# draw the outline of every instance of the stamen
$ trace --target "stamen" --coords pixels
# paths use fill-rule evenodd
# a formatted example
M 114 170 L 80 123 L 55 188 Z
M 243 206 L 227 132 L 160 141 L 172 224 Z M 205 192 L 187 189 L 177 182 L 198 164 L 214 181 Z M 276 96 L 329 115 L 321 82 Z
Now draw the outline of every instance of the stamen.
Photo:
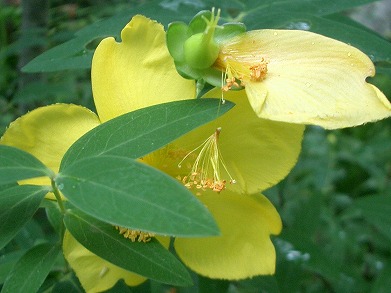
M 119 233 L 124 236 L 124 237 L 129 239 L 133 242 L 137 242 L 135 241 L 142 242 L 146 243 L 150 241 L 151 241 L 152 237 L 156 236 L 155 235 L 155 234 L 148 232 L 143 232 L 139 230 L 133 230 L 126 228 L 118 226 L 115 226 L 116 230 L 119 230 Z
M 231 90 L 233 88 L 239 89 L 245 87 L 246 83 L 250 81 L 256 81 L 256 82 L 264 80 L 266 78 L 268 70 L 268 60 L 264 57 L 257 57 L 253 56 L 249 57 L 244 55 L 242 55 L 240 59 L 236 56 L 232 56 L 230 52 L 223 52 L 214 64 L 215 68 L 222 71 L 222 83 L 221 87 L 223 92 Z
M 236 183 L 228 171 L 221 154 L 218 145 L 218 141 L 221 130 L 220 126 L 218 129 L 199 146 L 187 154 L 178 165 L 180 169 L 183 162 L 196 151 L 200 149 L 198 156 L 196 158 L 189 174 L 181 179 L 182 183 L 189 189 L 196 188 L 194 189 L 203 190 L 210 189 L 218 193 L 225 189 L 227 181 L 221 178 L 220 171 L 220 164 L 229 176 L 229 183 Z
M 242 81 L 239 76 L 239 78 L 235 77 L 229 65 L 228 63 L 225 72 L 222 76 L 222 89 L 223 91 L 227 91 L 231 90 L 232 87 L 240 88 L 241 86 L 238 82 L 238 78 L 242 83 Z
M 258 64 L 250 66 L 250 79 L 253 81 L 260 81 L 264 79 L 265 79 L 267 72 L 267 63 L 268 63 L 263 57 L 260 62 Z

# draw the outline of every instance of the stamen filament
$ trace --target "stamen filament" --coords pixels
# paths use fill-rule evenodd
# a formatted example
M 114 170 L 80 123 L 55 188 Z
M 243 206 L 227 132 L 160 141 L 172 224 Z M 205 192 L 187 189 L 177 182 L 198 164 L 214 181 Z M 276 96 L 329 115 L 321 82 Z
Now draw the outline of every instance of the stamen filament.
M 224 189 L 227 181 L 221 178 L 220 167 L 220 163 L 228 175 L 231 183 L 237 183 L 230 174 L 223 160 L 218 144 L 219 136 L 222 128 L 220 127 L 199 146 L 194 149 L 186 155 L 178 165 L 180 169 L 183 162 L 193 153 L 200 149 L 199 153 L 195 160 L 190 172 L 188 176 L 184 176 L 181 180 L 186 187 L 190 188 L 194 187 L 201 190 L 211 189 L 219 193 Z

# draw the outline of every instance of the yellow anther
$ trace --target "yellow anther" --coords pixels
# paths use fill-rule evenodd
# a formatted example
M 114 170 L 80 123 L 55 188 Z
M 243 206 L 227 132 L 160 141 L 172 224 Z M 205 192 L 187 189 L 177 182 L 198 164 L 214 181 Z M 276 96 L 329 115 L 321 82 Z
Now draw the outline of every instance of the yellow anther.
M 229 50 L 222 50 L 219 57 L 216 61 L 213 66 L 222 72 L 222 83 L 221 87 L 223 92 L 226 91 L 231 90 L 231 88 L 238 88 L 245 87 L 247 82 L 257 82 L 261 81 L 265 79 L 267 75 L 269 62 L 266 57 L 261 57 L 258 55 L 244 55 L 238 56 L 235 51 Z
M 181 169 L 181 164 L 195 152 L 200 149 L 198 156 L 196 157 L 189 173 L 189 175 L 183 177 L 181 180 L 186 187 L 190 189 L 194 188 L 200 190 L 205 190 L 210 189 L 218 193 L 225 189 L 226 183 L 227 181 L 221 178 L 220 170 L 220 166 L 222 166 L 230 178 L 229 183 L 236 183 L 228 171 L 226 166 L 222 158 L 218 145 L 219 136 L 222 128 L 217 128 L 215 132 L 209 137 L 199 146 L 187 154 L 177 166 Z
M 250 79 L 253 81 L 260 81 L 264 79 L 265 79 L 267 72 L 267 64 L 268 62 L 263 58 L 262 58 L 259 64 L 253 65 L 249 67 L 250 71 Z
M 133 242 L 137 242 L 135 241 L 147 243 L 148 242 L 152 240 L 150 239 L 156 235 L 154 234 L 149 232 L 145 232 L 138 230 L 134 230 L 118 226 L 115 226 L 116 229 L 119 230 L 119 233 L 124 236 L 124 237 L 129 239 Z

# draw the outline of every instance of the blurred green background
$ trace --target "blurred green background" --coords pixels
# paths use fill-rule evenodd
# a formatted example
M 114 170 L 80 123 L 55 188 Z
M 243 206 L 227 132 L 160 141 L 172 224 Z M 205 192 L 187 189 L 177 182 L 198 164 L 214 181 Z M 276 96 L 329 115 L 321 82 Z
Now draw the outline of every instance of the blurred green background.
M 194 276 L 197 285 L 191 288 L 173 288 L 150 282 L 136 288 L 128 288 L 120 282 L 111 292 L 351 292 L 391 292 L 391 119 L 358 127 L 334 131 L 326 131 L 317 127 L 307 127 L 302 152 L 296 167 L 285 180 L 265 193 L 273 202 L 280 213 L 284 223 L 283 233 L 273 239 L 278 253 L 276 276 L 259 277 L 239 282 L 216 281 Z M 243 21 L 250 29 L 268 27 L 313 30 L 356 45 L 369 55 L 376 65 L 378 74 L 371 80 L 391 99 L 391 21 L 391 1 L 383 1 L 356 8 L 373 0 L 341 1 L 295 0 L 287 1 L 204 1 L 200 0 L 132 1 L 114 0 L 108 1 L 2 0 L 0 10 L 0 135 L 11 121 L 36 107 L 56 103 L 75 103 L 94 109 L 91 90 L 89 67 L 93 50 L 101 38 L 112 33 L 118 37 L 120 30 L 133 14 L 140 12 L 165 24 L 175 20 L 189 20 L 199 10 L 222 6 L 224 15 L 236 20 L 246 11 Z M 43 212 L 39 212 L 34 218 L 0 254 L 0 284 L 3 282 L 10 268 L 25 250 L 44 238 L 56 237 Z M 79 292 L 77 281 L 71 272 L 65 271 L 60 259 L 42 288 L 41 292 Z M 21 69 L 35 57 L 51 48 L 66 43 L 63 47 L 28 67 Z M 377 29 L 377 33 L 364 28 L 362 24 Z M 112 16 L 108 21 L 97 23 L 97 21 Z M 259 19 L 257 11 L 261 11 L 265 17 Z

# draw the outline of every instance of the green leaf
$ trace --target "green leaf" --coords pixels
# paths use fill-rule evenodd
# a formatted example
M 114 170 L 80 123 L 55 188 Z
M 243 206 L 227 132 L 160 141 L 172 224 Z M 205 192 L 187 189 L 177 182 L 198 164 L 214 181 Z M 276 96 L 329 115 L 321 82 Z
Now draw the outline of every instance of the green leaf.
M 325 18 L 303 13 L 285 12 L 281 12 L 273 11 L 267 14 L 263 11 L 256 11 L 251 14 L 245 16 L 243 20 L 246 24 L 248 28 L 269 28 L 288 29 L 307 30 L 333 38 L 352 45 L 358 48 L 368 55 L 369 55 L 373 62 L 377 62 L 382 61 L 391 62 L 391 43 L 376 34 L 358 25 L 354 25 L 354 21 L 347 21 L 345 17 L 335 16 Z
M 358 48 L 368 55 L 374 63 L 382 61 L 387 62 L 391 62 L 391 42 L 383 38 L 375 33 L 357 25 L 351 20 L 347 21 L 347 17 L 340 17 L 335 16 L 327 18 L 318 18 L 314 19 L 311 31 L 331 37 L 349 44 Z
M 68 165 L 76 161 L 89 156 L 113 155 L 124 156 L 135 159 L 141 157 L 163 146 L 193 129 L 215 119 L 226 112 L 235 105 L 228 101 L 222 105 L 220 99 L 193 99 L 156 105 L 128 113 L 108 121 L 91 130 L 74 143 L 64 156 L 61 163 L 60 171 Z
M 69 201 L 78 208 L 88 214 L 108 223 L 133 229 L 146 231 L 164 235 L 183 236 L 205 236 L 218 234 L 218 229 L 212 217 L 206 208 L 198 201 L 194 195 L 177 180 L 145 164 L 125 157 L 109 156 L 100 156 L 98 157 L 90 157 L 79 161 L 63 170 L 56 179 L 57 186 Z
M 49 222 L 55 231 L 62 237 L 64 236 L 60 234 L 63 233 L 63 214 L 62 214 L 58 204 L 54 201 L 50 200 L 44 200 L 42 204 L 46 211 L 46 215 L 48 219 Z
M 375 281 L 374 281 L 370 291 L 372 293 L 388 293 L 391 287 L 391 277 L 390 279 L 391 271 L 391 261 L 388 259 L 384 265 L 383 263 L 384 266 Z
M 249 29 L 257 29 L 261 28 L 256 22 L 260 22 L 269 15 L 273 13 L 276 18 L 282 18 L 281 13 L 287 13 L 288 21 L 290 16 L 289 13 L 303 13 L 321 16 L 343 11 L 347 9 L 372 2 L 375 0 L 357 0 L 353 1 L 349 0 L 330 1 L 318 0 L 267 0 L 259 2 L 250 0 L 242 1 L 224 1 L 220 2 L 212 1 L 198 1 L 194 3 L 190 1 L 168 1 L 154 0 L 139 6 L 135 6 L 110 18 L 96 22 L 82 29 L 75 34 L 75 38 L 45 52 L 34 59 L 22 69 L 25 72 L 48 72 L 69 69 L 85 69 L 90 68 L 92 56 L 93 52 L 87 49 L 87 45 L 95 40 L 110 36 L 120 40 L 120 33 L 122 29 L 130 19 L 132 15 L 141 14 L 158 21 L 164 25 L 174 21 L 183 21 L 187 23 L 193 18 L 196 13 L 204 9 L 211 9 L 211 7 L 217 7 L 222 9 L 222 19 L 229 21 L 243 21 Z M 234 14 L 235 18 L 231 16 L 231 13 L 237 11 L 240 15 Z M 267 28 L 274 28 L 270 24 Z M 252 22 L 249 26 L 247 21 Z
M 350 209 L 353 209 L 366 219 L 368 222 L 375 226 L 385 235 L 391 240 L 391 229 L 390 231 L 391 223 L 391 196 L 377 195 L 379 196 L 368 196 L 355 200 Z
M 37 292 L 39 288 L 42 284 L 50 271 L 60 251 L 60 247 L 58 245 L 54 245 L 50 243 L 45 243 L 36 246 L 29 250 L 26 254 L 22 256 L 13 268 L 7 278 L 4 284 L 1 292 L 4 293 L 33 293 Z
M 49 169 L 42 163 L 32 155 L 26 152 L 14 147 L 4 145 L 0 145 L 0 185 L 15 182 L 19 180 L 32 178 L 44 176 L 52 176 L 53 172 Z
M 55 283 L 51 289 L 51 291 L 48 290 L 44 292 L 50 293 L 48 292 L 57 293 L 84 293 L 85 291 L 83 290 L 79 281 L 72 271 L 71 272 L 67 274 L 62 278 Z
M 21 186 L 16 186 L 6 189 L 0 191 L 0 249 L 4 247 L 17 233 L 22 228 L 24 224 L 30 220 L 38 208 L 43 198 L 50 189 L 46 187 L 27 185 L 19 185 Z
M 78 241 L 90 251 L 110 262 L 125 269 L 157 281 L 170 284 L 182 286 L 191 285 L 192 281 L 187 271 L 179 261 L 154 238 L 149 243 L 139 242 L 132 242 L 128 239 L 124 238 L 112 225 L 102 222 L 86 215 L 76 210 L 72 209 L 67 212 L 64 219 L 66 227 L 75 238 Z
M 341 0 L 335 1 L 313 0 L 292 0 L 288 1 L 284 0 L 265 0 L 261 2 L 248 0 L 244 1 L 243 12 L 244 14 L 253 12 L 257 13 L 261 11 L 265 15 L 269 13 L 282 12 L 290 12 L 294 13 L 299 12 L 306 13 L 314 15 L 327 15 L 339 12 L 355 7 L 376 1 L 377 0 Z M 228 2 L 227 5 L 231 5 Z
M 74 38 L 45 52 L 34 59 L 21 69 L 25 72 L 50 72 L 68 69 L 86 69 L 91 67 L 91 62 L 93 51 L 87 49 L 87 45 L 97 39 L 100 39 L 111 36 L 119 40 L 121 31 L 130 20 L 133 15 L 141 14 L 156 20 L 164 24 L 167 24 L 172 21 L 186 19 L 185 15 L 190 19 L 199 9 L 193 5 L 188 5 L 184 16 L 183 11 L 176 11 L 171 9 L 171 7 L 162 4 L 160 0 L 156 0 L 144 5 L 136 6 L 114 16 L 94 23 L 84 28 L 76 33 Z
M 0 260 L 0 284 L 3 284 L 7 276 L 12 268 L 20 258 L 26 251 L 24 250 L 19 250 L 10 253 L 4 254 L 1 255 Z
M 199 275 L 198 280 L 199 292 L 205 292 L 224 293 L 229 292 L 228 289 L 230 286 L 230 282 L 229 280 L 211 279 L 206 277 L 200 276 Z
M 89 33 L 85 33 L 85 29 L 82 30 L 76 33 L 75 38 L 53 48 L 38 56 L 21 69 L 24 72 L 30 73 L 37 72 L 53 72 L 61 70 L 74 69 L 83 69 L 90 68 L 93 54 L 93 51 L 86 49 L 87 44 L 97 38 L 103 38 L 112 35 L 116 35 L 120 32 L 121 26 L 121 19 L 118 19 L 119 23 L 115 25 L 111 22 L 104 22 L 110 29 L 112 24 L 116 30 L 115 34 L 106 33 L 100 26 L 101 22 L 97 22 L 87 28 L 95 28 L 96 30 L 93 34 Z M 127 21 L 123 19 L 122 21 L 124 25 Z M 124 14 L 120 17 L 123 18 Z

